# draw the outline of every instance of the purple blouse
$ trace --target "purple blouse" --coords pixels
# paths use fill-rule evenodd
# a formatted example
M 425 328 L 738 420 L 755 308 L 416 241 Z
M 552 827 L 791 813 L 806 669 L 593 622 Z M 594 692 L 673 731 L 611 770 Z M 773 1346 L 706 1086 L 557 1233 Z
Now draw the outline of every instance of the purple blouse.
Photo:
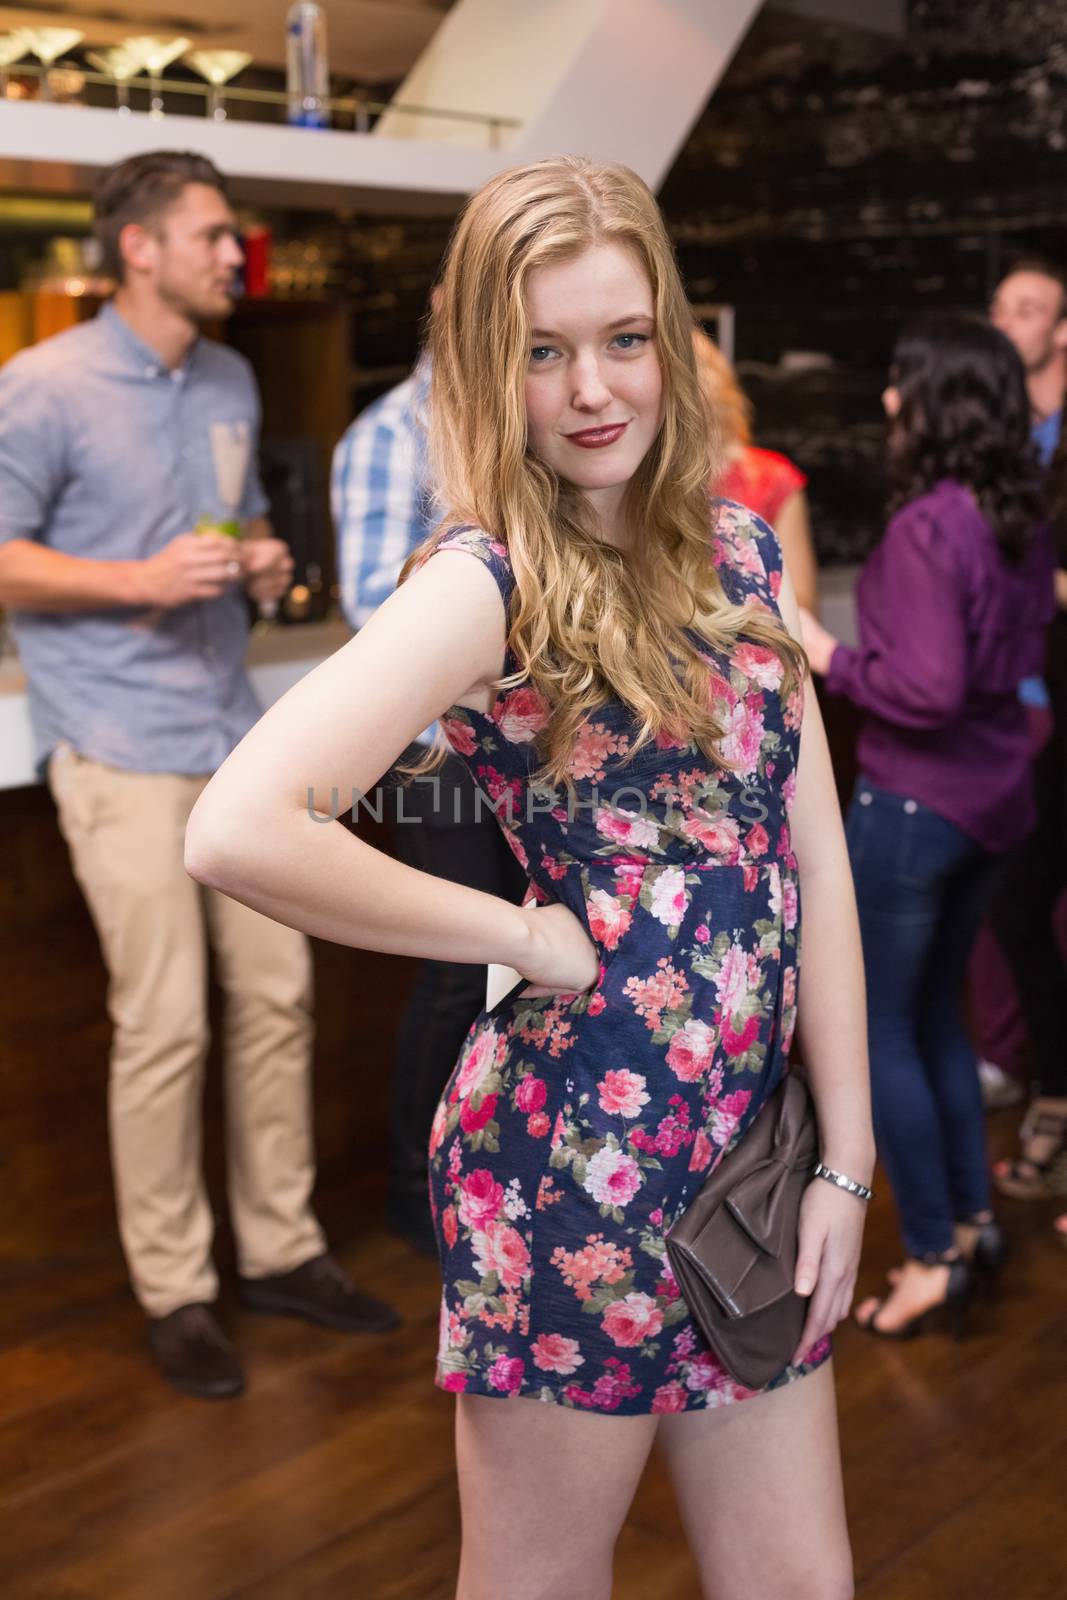
M 1026 711 L 1017 694 L 1019 680 L 1042 672 L 1046 628 L 1054 613 L 1052 540 L 1041 532 L 1017 568 L 1004 562 L 991 528 L 967 489 L 945 480 L 897 513 L 865 566 L 856 588 L 860 648 L 836 647 L 825 680 L 830 692 L 844 694 L 865 711 L 858 746 L 859 769 L 874 785 L 925 804 L 991 851 L 1003 851 L 1019 843 L 1034 824 L 1030 774 L 1032 751 Z

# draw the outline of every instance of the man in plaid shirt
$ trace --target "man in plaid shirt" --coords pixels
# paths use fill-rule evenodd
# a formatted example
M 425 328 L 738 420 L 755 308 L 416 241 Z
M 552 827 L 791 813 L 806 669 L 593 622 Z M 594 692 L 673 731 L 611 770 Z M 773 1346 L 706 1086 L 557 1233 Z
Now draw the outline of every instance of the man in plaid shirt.
M 338 544 L 338 560 L 344 612 L 352 628 L 359 629 L 394 590 L 401 567 L 413 548 L 430 532 L 433 522 L 430 495 L 426 487 L 427 467 L 425 412 L 429 394 L 430 362 L 423 357 L 408 378 L 369 405 L 349 427 L 334 451 L 331 476 L 331 503 Z
M 394 589 L 405 559 L 433 528 L 432 498 L 428 487 L 425 421 L 430 379 L 429 359 L 423 356 L 407 379 L 367 407 L 347 430 L 334 452 L 331 477 L 331 502 L 337 537 L 342 606 L 350 625 L 358 630 Z M 485 1002 L 485 969 L 478 965 L 423 961 L 401 1023 L 394 1066 L 390 1135 L 391 1168 L 387 1218 L 391 1227 L 422 1252 L 436 1253 L 428 1200 L 427 1149 L 434 1112 L 470 1024 Z M 390 812 L 397 852 L 409 866 L 520 903 L 527 883 L 491 811 L 475 807 L 475 788 L 465 765 L 450 753 L 437 771 L 439 785 L 414 784 L 404 790 L 402 812 Z M 402 762 L 418 761 L 434 738 L 433 727 L 403 753 Z

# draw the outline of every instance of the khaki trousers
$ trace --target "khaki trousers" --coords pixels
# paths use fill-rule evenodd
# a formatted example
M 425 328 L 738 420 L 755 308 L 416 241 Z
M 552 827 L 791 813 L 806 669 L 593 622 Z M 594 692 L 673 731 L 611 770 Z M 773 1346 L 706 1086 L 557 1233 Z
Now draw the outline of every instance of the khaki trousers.
M 214 950 L 217 975 L 225 997 L 225 1071 L 228 1189 L 240 1273 L 251 1278 L 289 1271 L 323 1251 L 325 1241 L 309 1204 L 314 1175 L 310 1082 L 312 1034 L 310 949 L 303 936 L 190 879 L 183 867 L 185 824 L 207 778 L 117 770 L 60 747 L 49 762 L 49 781 L 75 872 L 98 930 L 109 975 L 108 1007 L 113 1026 L 109 1089 L 109 1126 L 120 1232 L 135 1293 L 150 1317 L 162 1317 L 183 1304 L 214 1301 L 219 1283 L 211 1259 L 213 1222 L 201 1164 L 203 1070 L 209 1039 L 207 1011 L 208 938 Z

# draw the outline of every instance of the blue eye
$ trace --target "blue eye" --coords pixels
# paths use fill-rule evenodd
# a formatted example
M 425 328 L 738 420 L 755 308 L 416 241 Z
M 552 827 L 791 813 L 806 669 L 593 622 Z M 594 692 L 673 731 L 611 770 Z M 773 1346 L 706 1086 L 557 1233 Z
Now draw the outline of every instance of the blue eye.
M 535 364 L 543 364 L 544 360 L 554 354 L 552 347 L 544 346 L 533 347 L 530 353 L 531 362 Z
M 622 333 L 616 336 L 615 343 L 625 351 L 631 351 L 647 343 L 649 336 L 638 333 Z

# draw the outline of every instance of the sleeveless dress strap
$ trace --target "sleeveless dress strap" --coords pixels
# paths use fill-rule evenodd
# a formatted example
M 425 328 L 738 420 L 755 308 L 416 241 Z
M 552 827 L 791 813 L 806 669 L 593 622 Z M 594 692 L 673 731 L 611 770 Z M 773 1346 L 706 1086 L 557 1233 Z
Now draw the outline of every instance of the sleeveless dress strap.
M 489 570 L 497 585 L 504 608 L 506 634 L 510 633 L 511 600 L 515 587 L 515 581 L 506 546 L 475 525 L 464 525 L 448 529 L 426 559 L 431 559 L 443 551 L 461 551 L 481 560 Z M 517 670 L 517 661 L 509 643 L 506 642 L 502 676 L 507 677 Z
M 744 505 L 724 499 L 712 500 L 714 523 L 713 558 L 720 575 L 737 594 L 737 599 L 757 598 L 777 612 L 784 568 L 781 546 L 777 536 L 767 522 Z
M 467 525 L 448 530 L 434 549 L 433 554 L 448 550 L 461 550 L 478 558 L 488 567 L 496 582 L 505 606 L 506 613 L 510 613 L 510 600 L 515 587 L 515 581 L 506 546 L 483 530 L 473 525 Z

